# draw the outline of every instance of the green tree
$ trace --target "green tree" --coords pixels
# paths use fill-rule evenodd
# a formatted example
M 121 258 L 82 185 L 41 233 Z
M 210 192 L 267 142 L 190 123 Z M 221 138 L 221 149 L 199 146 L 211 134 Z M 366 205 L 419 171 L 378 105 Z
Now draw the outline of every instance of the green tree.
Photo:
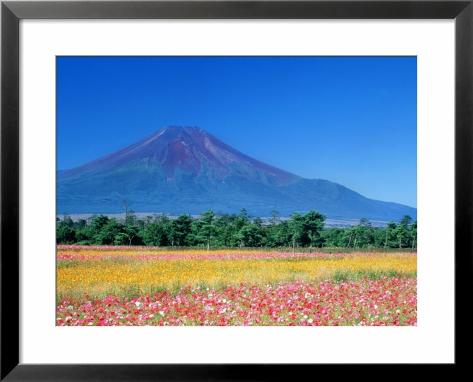
M 301 246 L 305 240 L 304 223 L 304 217 L 298 213 L 294 213 L 291 217 L 289 221 L 289 230 L 290 234 L 291 244 L 294 250 L 296 246 Z
M 184 246 L 188 245 L 188 237 L 191 231 L 192 218 L 188 215 L 180 215 L 178 218 L 172 221 L 171 226 L 172 245 L 180 246 Z
M 169 235 L 170 237 L 170 227 L 172 223 L 170 219 L 164 215 L 160 215 L 150 222 L 146 224 L 142 230 L 141 236 L 144 243 L 149 246 L 166 246 L 170 244 Z
M 123 228 L 123 232 L 120 234 L 124 236 L 126 245 L 138 245 L 142 244 L 142 240 L 139 234 L 139 227 L 136 225 L 126 224 Z
M 384 229 L 383 248 L 396 248 L 397 244 L 398 244 L 397 233 L 397 227 L 396 223 L 390 221 Z
M 395 230 L 396 239 L 397 239 L 398 248 L 405 248 L 410 246 L 411 240 L 411 235 L 409 225 L 412 220 L 413 219 L 409 216 L 404 216 L 400 223 L 397 226 Z
M 67 222 L 61 221 L 57 224 L 56 233 L 56 242 L 59 244 L 71 244 L 75 243 L 76 239 L 75 230 L 68 225 Z
M 249 247 L 257 247 L 262 246 L 264 239 L 264 235 L 263 230 L 261 225 L 257 223 L 250 223 L 252 224 L 247 224 L 242 227 L 238 233 L 238 237 L 240 242 L 241 242 L 242 246 Z
M 354 236 L 353 239 L 353 248 L 364 248 L 369 247 L 374 245 L 375 241 L 375 232 L 370 221 L 366 218 L 362 218 L 357 226 L 353 227 L 352 230 Z
M 202 214 L 200 218 L 192 225 L 193 231 L 193 237 L 195 242 L 199 244 L 203 244 L 207 246 L 208 251 L 215 237 L 216 230 L 215 221 L 215 216 L 214 211 L 210 210 Z
M 411 247 L 412 251 L 413 250 L 417 249 L 417 221 L 418 220 L 414 221 L 410 228 Z
M 126 244 L 122 239 L 122 235 L 124 231 L 124 225 L 118 222 L 114 219 L 109 219 L 105 225 L 101 227 L 100 231 L 95 235 L 95 240 L 97 244 L 104 245 L 117 245 Z
M 238 239 L 236 236 L 236 229 L 235 227 L 236 215 L 230 215 L 226 214 L 220 216 L 216 218 L 215 222 L 216 236 L 216 245 L 224 247 L 234 246 L 238 246 Z
M 146 246 L 160 246 L 163 241 L 163 237 L 165 236 L 165 232 L 163 231 L 162 226 L 157 223 L 158 222 L 153 221 L 153 222 L 146 224 L 142 231 L 142 237 L 143 241 Z
M 322 230 L 324 226 L 325 216 L 315 211 L 309 211 L 303 218 L 303 223 L 302 230 L 303 230 L 302 237 L 303 241 L 304 239 L 303 245 L 307 244 L 311 247 L 319 247 L 323 244 L 323 239 L 321 235 Z
M 326 247 L 341 247 L 345 246 L 344 240 L 344 236 L 345 230 L 341 228 L 327 228 L 329 229 L 324 229 L 321 233 L 322 238 L 324 243 Z
M 110 219 L 107 216 L 101 215 L 91 217 L 89 224 L 84 231 L 84 237 L 89 240 L 93 244 L 101 244 L 101 240 L 100 233 L 103 227 L 108 224 Z
M 275 227 L 275 237 L 274 235 L 275 242 L 275 246 L 282 246 L 287 247 L 292 245 L 292 232 L 290 222 L 289 220 L 284 220 Z

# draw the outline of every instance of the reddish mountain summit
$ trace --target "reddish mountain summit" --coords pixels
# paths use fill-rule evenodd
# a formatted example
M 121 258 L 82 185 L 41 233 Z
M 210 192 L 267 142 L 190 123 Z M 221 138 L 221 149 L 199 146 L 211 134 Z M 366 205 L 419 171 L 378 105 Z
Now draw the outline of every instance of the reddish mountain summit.
M 218 179 L 222 180 L 236 172 L 241 176 L 256 179 L 263 177 L 275 184 L 280 185 L 287 184 L 298 179 L 298 176 L 256 160 L 244 154 L 221 141 L 201 128 L 195 127 L 169 126 L 161 129 L 152 135 L 144 139 L 111 154 L 71 170 L 62 171 L 63 177 L 85 173 L 108 170 L 129 164 L 138 161 L 145 167 L 159 167 L 168 178 L 172 178 L 177 173 L 184 173 L 194 176 L 202 175 L 202 172 L 210 172 Z

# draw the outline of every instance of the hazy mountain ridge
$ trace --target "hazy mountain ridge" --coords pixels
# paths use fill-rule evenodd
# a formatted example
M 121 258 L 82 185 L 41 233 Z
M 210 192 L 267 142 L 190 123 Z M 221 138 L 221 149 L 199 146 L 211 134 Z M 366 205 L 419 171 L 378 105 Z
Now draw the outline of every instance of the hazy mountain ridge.
M 404 215 L 416 216 L 416 209 L 396 203 L 383 202 L 369 199 L 341 185 L 325 180 L 304 178 L 261 162 L 238 151 L 200 128 L 172 126 L 161 129 L 149 137 L 108 155 L 73 169 L 57 172 L 57 213 L 111 213 L 122 212 L 124 199 L 134 211 L 179 214 L 183 213 L 198 214 L 208 209 L 221 213 L 234 213 L 245 207 L 252 215 L 269 216 L 274 209 L 284 216 L 297 211 L 302 212 L 312 209 L 317 210 L 332 218 L 359 218 L 364 217 L 381 220 L 398 220 Z

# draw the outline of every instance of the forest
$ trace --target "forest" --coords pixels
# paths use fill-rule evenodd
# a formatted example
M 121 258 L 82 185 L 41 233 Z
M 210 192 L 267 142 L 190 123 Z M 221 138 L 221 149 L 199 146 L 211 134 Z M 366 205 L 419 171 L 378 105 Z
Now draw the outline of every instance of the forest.
M 145 218 L 138 218 L 132 212 L 127 214 L 120 220 L 102 215 L 97 215 L 87 219 L 74 220 L 68 216 L 57 218 L 57 244 L 97 245 L 115 245 L 175 247 L 224 248 L 261 247 L 275 248 L 282 247 L 299 247 L 320 248 L 324 247 L 389 249 L 390 248 L 415 250 L 417 246 L 417 222 L 407 215 L 399 222 L 391 222 L 383 227 L 374 227 L 368 219 L 361 219 L 357 225 L 342 228 L 325 227 L 325 216 L 315 211 L 310 211 L 304 214 L 295 213 L 288 219 L 280 218 L 276 212 L 270 219 L 251 217 L 244 208 L 239 214 L 216 215 L 211 209 L 198 217 L 183 214 L 174 219 L 164 215 L 149 216 Z

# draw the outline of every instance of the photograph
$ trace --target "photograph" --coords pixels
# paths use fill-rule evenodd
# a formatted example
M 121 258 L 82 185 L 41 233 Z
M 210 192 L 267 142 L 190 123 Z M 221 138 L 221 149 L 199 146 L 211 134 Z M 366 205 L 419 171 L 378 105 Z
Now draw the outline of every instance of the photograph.
M 417 326 L 417 56 L 56 56 L 56 326 Z

